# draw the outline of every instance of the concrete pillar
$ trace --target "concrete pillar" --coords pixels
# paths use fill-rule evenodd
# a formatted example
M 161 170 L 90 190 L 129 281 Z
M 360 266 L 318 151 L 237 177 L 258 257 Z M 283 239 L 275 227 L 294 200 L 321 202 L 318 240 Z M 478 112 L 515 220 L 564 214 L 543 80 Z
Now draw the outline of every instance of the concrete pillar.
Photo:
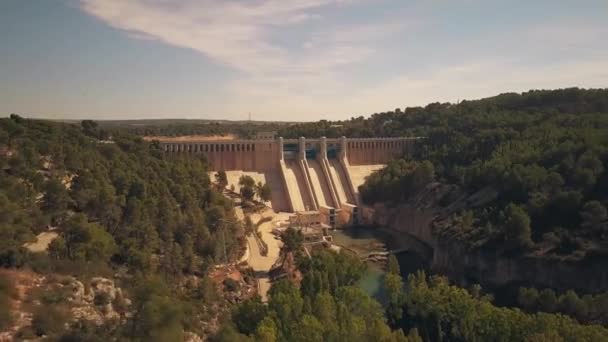
M 327 159 L 327 140 L 325 136 L 324 136 L 322 137 L 321 138 L 321 156 L 323 159 Z
M 306 158 L 306 144 L 305 139 L 304 137 L 300 137 L 299 140 L 299 159 L 301 160 L 305 160 Z
M 340 158 L 345 158 L 347 154 L 347 138 L 344 136 L 343 135 L 340 139 Z
M 278 141 L 279 147 L 278 149 L 279 153 L 279 160 L 282 161 L 284 160 L 284 145 L 283 141 L 284 141 L 283 137 L 279 137 Z

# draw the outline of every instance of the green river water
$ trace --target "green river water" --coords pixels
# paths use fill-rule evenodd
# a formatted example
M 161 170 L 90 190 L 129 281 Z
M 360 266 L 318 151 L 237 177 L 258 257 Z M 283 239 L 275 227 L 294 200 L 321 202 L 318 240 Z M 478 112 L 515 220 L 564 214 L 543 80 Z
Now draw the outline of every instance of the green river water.
M 352 227 L 344 230 L 335 230 L 330 233 L 333 239 L 334 244 L 344 247 L 361 255 L 366 255 L 370 252 L 406 248 L 412 248 L 396 255 L 400 265 L 401 273 L 405 281 L 407 275 L 420 269 L 427 269 L 428 264 L 422 254 L 415 251 L 416 241 L 406 234 L 393 232 L 373 227 Z M 383 287 L 383 280 L 385 273 L 385 261 L 374 262 L 370 261 L 366 272 L 360 281 L 358 285 L 370 295 L 382 302 L 385 300 L 385 293 Z

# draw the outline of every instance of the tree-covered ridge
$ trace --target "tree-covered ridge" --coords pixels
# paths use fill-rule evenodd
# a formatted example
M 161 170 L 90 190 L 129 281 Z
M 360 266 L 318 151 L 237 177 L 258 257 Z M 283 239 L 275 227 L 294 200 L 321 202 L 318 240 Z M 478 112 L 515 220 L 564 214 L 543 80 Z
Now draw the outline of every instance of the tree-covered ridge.
M 66 228 L 61 234 L 67 244 L 70 239 L 70 225 L 75 225 L 92 235 L 96 225 L 111 235 L 118 248 L 112 256 L 114 262 L 126 264 L 145 271 L 152 263 L 150 258 L 153 253 L 165 255 L 180 254 L 185 263 L 172 271 L 197 271 L 206 259 L 208 264 L 223 257 L 217 244 L 220 229 L 227 229 L 226 242 L 228 251 L 234 253 L 238 247 L 236 229 L 231 204 L 212 188 L 202 160 L 191 158 L 169 160 L 155 145 L 127 135 L 114 137 L 115 143 L 102 143 L 84 134 L 76 126 L 12 118 L 0 120 L 4 151 L 1 159 L 5 175 L 2 179 L 1 197 L 8 205 L 17 206 L 18 210 L 11 210 L 12 219 L 2 222 L 13 222 L 13 229 L 29 228 L 28 233 L 36 233 L 46 228 L 45 223 Z M 16 245 L 3 251 L 16 250 L 31 234 L 15 234 L 15 239 L 7 239 Z M 86 216 L 73 216 L 76 212 Z
M 451 223 L 438 229 L 439 235 L 463 240 L 479 246 L 506 241 L 510 247 L 525 247 L 541 243 L 545 252 L 582 257 L 588 250 L 603 250 L 608 234 L 608 90 L 565 89 L 553 91 L 534 91 L 522 94 L 507 94 L 476 101 L 464 101 L 458 104 L 432 104 L 422 108 L 409 108 L 402 112 L 377 114 L 368 120 L 366 129 L 372 129 L 374 134 L 402 135 L 411 134 L 424 136 L 407 161 L 397 161 L 369 179 L 361 190 L 366 203 L 405 201 L 425 185 L 420 181 L 436 181 L 457 186 L 462 191 L 471 195 L 479 192 L 494 193 L 484 204 L 455 214 Z M 447 205 L 457 197 L 453 192 L 441 201 Z
M 433 277 L 427 279 L 423 272 L 408 277 L 406 293 L 404 297 L 405 325 L 417 325 L 421 334 L 425 340 L 468 341 L 602 341 L 608 340 L 608 330 L 598 325 L 581 325 L 571 318 L 558 314 L 540 313 L 532 314 L 524 313 L 518 309 L 500 308 L 493 305 L 488 298 L 449 284 L 446 278 L 440 277 Z
M 389 258 L 384 285 L 388 301 L 382 306 L 357 287 L 356 283 L 362 276 L 365 266 L 357 258 L 344 253 L 318 251 L 313 254 L 311 259 L 301 258 L 297 268 L 304 274 L 299 288 L 287 280 L 280 280 L 271 288 L 269 304 L 265 305 L 257 298 L 243 302 L 234 311 L 232 319 L 217 337 L 218 341 L 424 341 L 607 341 L 608 329 L 598 325 L 581 325 L 576 320 L 560 314 L 550 313 L 527 313 L 517 309 L 503 308 L 492 305 L 491 296 L 482 295 L 480 287 L 474 287 L 469 291 L 452 285 L 443 277 L 428 277 L 422 272 L 410 275 L 405 285 L 399 273 L 399 265 L 394 257 Z M 564 307 L 570 307 L 569 299 L 563 299 Z
M 576 292 L 570 290 L 558 296 L 552 289 L 547 288 L 540 290 L 533 288 L 529 288 L 521 287 L 518 292 L 517 305 L 528 312 L 546 312 L 551 313 L 556 312 L 564 314 L 574 318 L 581 323 L 592 324 L 608 325 L 608 292 L 595 295 L 586 295 L 579 297 Z
M 243 234 L 241 226 L 236 220 L 231 202 L 211 187 L 205 162 L 195 158 L 177 158 L 164 154 L 157 145 L 128 134 L 115 134 L 112 141 L 99 140 L 103 132 L 93 123 L 84 121 L 82 126 L 24 119 L 14 115 L 0 121 L 0 262 L 5 267 L 29 266 L 40 272 L 55 272 L 86 276 L 121 274 L 127 285 L 137 294 L 137 287 L 151 284 L 145 296 L 135 297 L 133 321 L 125 331 L 118 329 L 120 334 L 134 339 L 145 338 L 153 333 L 165 334 L 164 326 L 180 333 L 189 326 L 198 329 L 197 321 L 205 315 L 213 288 L 204 276 L 211 265 L 233 260 L 243 247 Z M 59 236 L 50 243 L 48 255 L 30 252 L 22 245 L 52 226 Z M 184 286 L 187 275 L 203 276 L 200 285 Z M 173 312 L 170 326 L 157 315 L 157 309 Z M 145 309 L 151 312 L 138 312 Z
M 162 120 L 122 120 L 100 121 L 99 124 L 105 132 L 126 132 L 137 135 L 144 136 L 162 136 L 217 135 L 223 135 L 232 134 L 244 139 L 254 138 L 257 132 L 263 132 L 276 131 L 283 127 L 288 127 L 292 123 L 276 122 L 252 121 L 203 120 L 173 119 L 166 119 Z
M 327 251 L 320 251 L 313 254 L 311 259 L 301 255 L 298 268 L 304 274 L 299 288 L 288 280 L 281 280 L 275 283 L 271 289 L 269 302 L 267 306 L 255 299 L 244 302 L 233 313 L 233 327 L 227 326 L 217 339 L 219 341 L 300 341 L 304 342 L 339 341 L 365 341 L 404 342 L 409 341 L 422 342 L 415 329 L 406 336 L 401 329 L 391 330 L 384 315 L 383 307 L 355 284 L 363 274 L 365 267 L 357 257 L 346 254 Z
M 533 90 L 521 94 L 507 93 L 479 100 L 463 101 L 457 104 L 447 103 L 432 103 L 424 107 L 408 107 L 404 109 L 398 108 L 393 111 L 374 113 L 368 119 L 363 116 L 353 117 L 348 120 L 337 121 L 321 120 L 317 122 L 303 123 L 281 128 L 278 135 L 288 138 L 324 136 L 334 138 L 343 136 L 352 137 L 389 137 L 412 136 L 428 136 L 431 131 L 447 126 L 461 132 L 467 132 L 479 128 L 500 128 L 497 124 L 504 124 L 510 121 L 517 127 L 526 127 L 526 124 L 541 121 L 552 115 L 563 114 L 608 113 L 608 89 L 589 89 L 569 88 L 554 90 Z

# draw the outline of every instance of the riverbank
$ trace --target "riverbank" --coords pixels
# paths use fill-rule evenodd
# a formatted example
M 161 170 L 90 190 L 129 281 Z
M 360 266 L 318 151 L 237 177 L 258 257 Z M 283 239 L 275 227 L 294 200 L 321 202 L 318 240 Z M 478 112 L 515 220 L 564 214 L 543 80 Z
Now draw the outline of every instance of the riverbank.
M 352 227 L 341 230 L 335 230 L 330 232 L 334 244 L 355 253 L 363 258 L 373 252 L 379 252 L 391 250 L 401 250 L 402 252 L 395 254 L 399 262 L 401 274 L 405 279 L 410 274 L 420 270 L 428 270 L 429 266 L 429 251 L 417 240 L 407 235 L 400 234 L 390 230 L 376 226 L 361 226 L 357 227 Z M 382 303 L 386 301 L 384 285 L 384 278 L 386 271 L 386 260 L 379 260 L 375 261 L 366 261 L 367 266 L 367 270 L 358 284 L 367 293 Z

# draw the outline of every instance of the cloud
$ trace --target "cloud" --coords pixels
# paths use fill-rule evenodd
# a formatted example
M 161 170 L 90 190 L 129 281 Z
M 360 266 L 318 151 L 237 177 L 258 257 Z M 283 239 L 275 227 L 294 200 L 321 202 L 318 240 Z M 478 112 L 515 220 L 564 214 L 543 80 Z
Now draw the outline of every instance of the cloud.
M 250 110 L 256 113 L 262 112 L 268 114 L 257 119 L 272 119 L 288 113 L 293 120 L 312 121 L 320 118 L 333 119 L 341 119 L 412 106 L 422 106 L 434 102 L 455 102 L 466 99 L 477 99 L 507 92 L 521 92 L 533 89 L 551 89 L 577 86 L 597 88 L 606 87 L 608 80 L 608 61 L 604 59 L 591 60 L 586 62 L 573 61 L 540 66 L 530 66 L 518 64 L 516 59 L 498 58 L 492 60 L 486 59 L 472 60 L 458 64 L 447 65 L 438 68 L 427 74 L 415 76 L 402 74 L 374 83 L 363 85 L 344 91 L 337 90 L 335 95 L 327 96 L 321 92 L 292 92 L 282 88 L 276 89 L 273 96 L 267 96 L 249 84 L 247 89 L 243 89 L 239 98 L 230 109 L 234 111 L 239 110 L 238 103 L 251 103 Z M 329 83 L 328 88 L 340 88 L 339 84 Z
M 371 52 L 361 39 L 350 39 L 346 37 L 366 28 L 351 31 L 347 27 L 343 33 L 338 30 L 323 33 L 319 35 L 334 37 L 330 43 L 325 38 L 324 51 L 313 54 L 307 53 L 301 54 L 273 42 L 273 37 L 287 27 L 321 19 L 320 10 L 353 4 L 355 0 L 304 0 L 296 1 L 274 0 L 233 1 L 217 0 L 188 0 L 181 2 L 175 2 L 163 0 L 81 0 L 82 10 L 116 28 L 127 31 L 134 37 L 152 37 L 165 43 L 198 51 L 221 64 L 256 77 L 268 77 L 279 74 L 297 76 L 314 72 L 321 74 L 329 72 L 335 67 L 355 62 Z M 303 41 L 302 45 L 311 46 L 319 41 Z M 377 31 L 383 28 L 372 28 Z
M 135 39 L 154 39 L 170 45 L 195 50 L 213 61 L 238 72 L 224 86 L 231 99 L 222 98 L 213 104 L 225 116 L 251 111 L 258 114 L 257 119 L 314 120 L 328 114 L 327 118 L 346 117 L 411 105 L 422 105 L 434 101 L 450 101 L 488 96 L 507 91 L 523 91 L 533 88 L 549 88 L 575 86 L 604 87 L 608 81 L 607 47 L 597 45 L 608 32 L 605 24 L 558 20 L 460 32 L 451 36 L 434 13 L 440 12 L 403 6 L 401 12 L 378 16 L 368 15 L 339 20 L 340 14 L 357 7 L 373 8 L 380 0 L 132 0 L 80 0 L 80 7 L 83 11 L 113 27 L 122 30 Z M 366 67 L 367 76 L 359 69 L 362 64 Z

